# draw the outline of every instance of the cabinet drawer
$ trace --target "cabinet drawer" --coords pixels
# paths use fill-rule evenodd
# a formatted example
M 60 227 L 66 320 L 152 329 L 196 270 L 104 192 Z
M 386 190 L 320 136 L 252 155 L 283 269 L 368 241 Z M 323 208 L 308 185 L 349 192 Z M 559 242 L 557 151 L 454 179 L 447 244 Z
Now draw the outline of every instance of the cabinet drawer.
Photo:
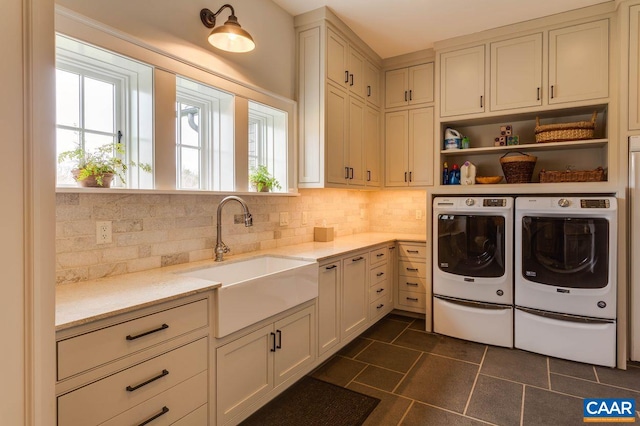
M 205 425 L 209 425 L 208 418 L 208 406 L 209 405 L 205 404 L 189 414 L 183 418 L 174 423 L 173 422 L 173 426 L 184 426 Z
M 419 277 L 423 278 L 426 277 L 426 263 L 422 262 L 408 261 L 399 261 L 399 269 L 398 271 L 399 275 L 403 275 L 409 277 Z
M 387 313 L 391 310 L 393 304 L 386 299 L 381 299 L 371 303 L 369 309 L 369 319 L 373 319 L 383 315 Z
M 370 286 L 373 286 L 383 281 L 387 280 L 388 277 L 387 264 L 385 264 L 378 267 L 374 268 L 370 271 Z
M 388 257 L 388 249 L 387 247 L 384 247 L 370 251 L 370 261 L 372 266 L 374 266 L 386 261 Z
M 204 407 L 204 418 L 198 423 L 188 423 L 203 425 L 207 424 L 206 408 L 207 404 L 207 372 L 203 371 L 197 375 L 140 404 L 100 425 L 103 426 L 138 425 L 151 420 L 150 425 L 168 425 L 180 420 L 187 415 Z
M 399 291 L 399 295 L 398 302 L 399 305 L 413 308 L 426 309 L 426 293 Z
M 93 425 L 101 423 L 154 397 L 207 369 L 208 349 L 208 338 L 203 338 L 196 341 L 139 364 L 62 396 L 58 397 L 58 417 L 59 425 Z
M 422 277 L 414 277 L 402 275 L 399 275 L 398 284 L 398 288 L 400 291 L 419 292 L 426 292 L 426 279 Z
M 156 313 L 57 342 L 57 367 L 58 381 L 63 379 L 139 351 L 207 325 L 208 321 L 207 299 L 195 302 Z
M 369 301 L 374 301 L 388 295 L 391 290 L 391 285 L 388 279 L 379 283 L 374 286 L 371 286 L 369 292 Z
M 426 261 L 426 244 L 399 244 L 399 256 L 403 258 L 418 259 L 416 260 Z

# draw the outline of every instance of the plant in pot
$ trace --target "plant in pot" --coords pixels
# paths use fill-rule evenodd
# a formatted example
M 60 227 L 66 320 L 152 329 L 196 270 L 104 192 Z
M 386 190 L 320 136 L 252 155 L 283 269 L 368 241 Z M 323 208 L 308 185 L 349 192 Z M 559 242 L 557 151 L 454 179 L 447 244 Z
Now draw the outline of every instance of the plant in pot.
M 120 143 L 106 144 L 99 147 L 92 151 L 79 147 L 73 150 L 63 152 L 59 154 L 58 159 L 59 163 L 69 160 L 73 162 L 75 167 L 71 171 L 74 178 L 80 186 L 87 187 L 100 187 L 109 188 L 112 180 L 115 176 L 119 177 L 123 183 L 126 183 L 125 174 L 129 166 L 137 166 L 147 172 L 151 172 L 151 166 L 144 163 L 137 164 L 132 161 L 127 164 L 122 158 L 125 152 L 124 145 Z
M 268 192 L 274 188 L 281 189 L 279 182 L 271 175 L 267 167 L 263 165 L 260 165 L 252 169 L 249 178 L 250 183 L 255 187 L 258 192 Z

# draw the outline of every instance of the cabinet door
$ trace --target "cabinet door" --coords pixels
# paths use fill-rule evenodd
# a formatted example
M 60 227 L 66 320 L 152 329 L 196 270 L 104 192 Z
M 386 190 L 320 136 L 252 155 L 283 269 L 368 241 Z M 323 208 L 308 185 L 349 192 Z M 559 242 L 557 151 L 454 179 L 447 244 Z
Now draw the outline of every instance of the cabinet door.
M 273 378 L 273 334 L 273 326 L 269 325 L 216 349 L 217 379 L 217 412 L 218 424 L 228 424 L 229 420 L 266 394 L 274 387 Z
M 381 159 L 380 117 L 380 112 L 368 106 L 365 108 L 364 131 L 364 146 L 366 162 L 366 187 L 379 187 L 381 183 Z
M 368 61 L 365 61 L 364 76 L 364 89 L 367 102 L 377 107 L 381 106 L 380 105 L 380 71 L 375 65 Z
M 608 54 L 608 19 L 550 31 L 549 36 L 549 104 L 554 104 L 608 97 L 608 71 L 609 67 Z
M 366 95 L 365 78 L 364 80 L 365 70 L 365 60 L 363 56 L 352 48 L 350 48 L 348 67 L 347 69 L 349 73 L 349 80 L 348 84 L 350 92 L 364 99 Z
M 327 182 L 334 184 L 346 185 L 349 174 L 346 156 L 347 154 L 348 121 L 349 97 L 345 92 L 331 85 L 327 85 L 326 110 L 326 143 L 325 162 Z
M 430 63 L 409 67 L 409 95 L 408 97 L 410 105 L 425 103 L 434 101 L 434 91 L 433 87 L 434 81 L 434 63 Z
M 361 330 L 366 325 L 368 309 L 368 287 L 367 280 L 368 270 L 367 253 L 361 253 L 349 257 L 343 260 L 342 306 L 341 311 L 341 340 L 342 340 Z
M 542 105 L 542 34 L 539 33 L 499 42 L 491 43 L 491 111 L 536 106 Z
M 336 345 L 340 342 L 340 316 L 341 262 L 339 261 L 321 265 L 319 269 L 318 292 L 318 354 L 321 355 Z
M 409 186 L 424 186 L 433 184 L 433 160 L 434 116 L 434 111 L 432 107 L 415 109 L 409 111 L 409 142 L 408 151 L 409 173 Z
M 402 107 L 408 105 L 408 85 L 409 73 L 407 68 L 402 68 L 400 69 L 387 71 L 385 74 L 385 104 L 386 108 Z
M 348 152 L 348 156 L 349 176 L 348 185 L 359 186 L 364 186 L 366 177 L 364 153 L 365 139 L 364 123 L 365 115 L 365 108 L 363 103 L 352 97 L 349 100 L 349 138 L 347 142 Z
M 315 343 L 314 345 L 315 334 L 313 328 L 315 324 L 314 306 L 310 306 L 279 321 L 274 324 L 276 336 L 276 348 L 274 372 L 275 376 L 275 381 L 274 385 L 277 386 L 308 365 L 315 359 Z
M 408 121 L 409 113 L 407 110 L 389 113 L 385 114 L 385 186 L 390 187 L 404 187 L 408 185 L 408 174 L 409 168 L 408 163 L 409 153 L 408 149 L 409 143 L 409 128 Z
M 483 44 L 482 46 L 442 53 L 440 57 L 441 74 L 440 87 L 441 108 L 440 116 L 451 116 L 484 112 L 485 56 L 485 48 Z
M 630 18 L 629 63 L 630 67 L 629 76 L 629 130 L 640 130 L 640 40 L 640 5 L 630 7 Z
M 327 27 L 327 78 L 334 83 L 342 87 L 346 87 L 349 82 L 348 59 L 349 54 L 347 41 L 331 29 Z

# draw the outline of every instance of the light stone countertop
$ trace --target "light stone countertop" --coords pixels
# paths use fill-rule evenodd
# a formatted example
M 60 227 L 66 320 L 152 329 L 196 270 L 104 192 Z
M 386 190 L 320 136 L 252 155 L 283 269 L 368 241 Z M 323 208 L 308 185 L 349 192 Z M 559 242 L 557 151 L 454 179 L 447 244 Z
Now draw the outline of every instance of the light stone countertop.
M 181 275 L 178 273 L 215 265 L 213 258 L 203 261 L 195 262 L 139 272 L 56 286 L 56 303 L 55 326 L 58 331 L 138 309 L 220 287 L 221 283 Z M 312 242 L 273 249 L 252 252 L 234 256 L 226 256 L 225 261 L 231 261 L 267 255 L 285 256 L 304 260 L 321 262 L 326 259 L 392 241 L 425 242 L 425 236 L 420 234 L 363 233 L 338 238 L 330 242 Z

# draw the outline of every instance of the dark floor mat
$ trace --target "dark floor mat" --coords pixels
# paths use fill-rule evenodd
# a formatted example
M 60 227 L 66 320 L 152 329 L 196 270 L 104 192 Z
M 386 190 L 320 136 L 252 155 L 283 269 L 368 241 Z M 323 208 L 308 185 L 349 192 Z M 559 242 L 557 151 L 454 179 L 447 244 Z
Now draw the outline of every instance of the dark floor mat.
M 362 424 L 381 400 L 310 377 L 305 376 L 277 397 L 240 424 L 244 426 L 301 426 L 357 426 Z

